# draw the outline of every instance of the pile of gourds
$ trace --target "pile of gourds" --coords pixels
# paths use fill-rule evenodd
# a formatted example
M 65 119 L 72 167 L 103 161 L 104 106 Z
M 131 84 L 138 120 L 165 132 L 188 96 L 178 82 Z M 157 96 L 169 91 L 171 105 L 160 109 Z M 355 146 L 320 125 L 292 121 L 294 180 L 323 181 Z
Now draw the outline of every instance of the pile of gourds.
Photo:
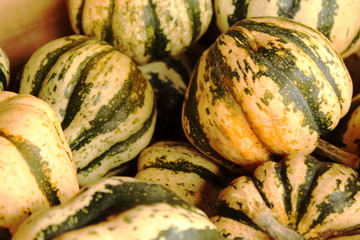
M 110 1 L 66 0 L 68 15 L 74 34 L 52 40 L 36 50 L 18 73 L 10 75 L 10 63 L 5 51 L 0 51 L 0 200 L 0 240 L 49 239 L 236 239 L 256 240 L 263 239 L 360 239 L 360 205 L 359 148 L 360 130 L 359 95 L 354 96 L 354 84 L 343 59 L 360 51 L 360 2 L 352 0 L 325 3 L 321 1 L 298 1 L 292 4 L 266 0 L 236 1 L 201 0 L 197 1 L 168 0 L 164 1 Z

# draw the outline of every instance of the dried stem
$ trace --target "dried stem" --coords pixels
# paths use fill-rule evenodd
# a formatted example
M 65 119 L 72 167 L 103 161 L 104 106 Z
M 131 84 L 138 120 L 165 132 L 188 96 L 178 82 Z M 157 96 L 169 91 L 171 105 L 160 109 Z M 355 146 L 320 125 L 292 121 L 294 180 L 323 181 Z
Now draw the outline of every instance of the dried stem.
M 319 155 L 326 158 L 330 159 L 330 160 L 344 165 L 350 167 L 354 169 L 358 169 L 359 167 L 360 162 L 360 158 L 356 155 L 348 152 L 331 144 L 326 141 L 322 139 L 320 139 L 317 147 L 314 152 Z

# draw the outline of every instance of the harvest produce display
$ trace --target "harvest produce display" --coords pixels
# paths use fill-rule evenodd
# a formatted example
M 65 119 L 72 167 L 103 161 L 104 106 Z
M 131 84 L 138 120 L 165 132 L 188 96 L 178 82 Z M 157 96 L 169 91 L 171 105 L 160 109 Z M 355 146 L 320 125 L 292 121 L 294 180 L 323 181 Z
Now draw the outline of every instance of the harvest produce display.
M 333 1 L 298 1 L 290 2 L 255 0 L 246 1 L 212 0 L 187 1 L 181 0 L 120 0 L 116 1 L 76 0 L 5 0 L 0 7 L 0 109 L 0 240 L 101 239 L 228 240 L 358 240 L 360 236 L 359 120 L 360 78 L 360 0 Z

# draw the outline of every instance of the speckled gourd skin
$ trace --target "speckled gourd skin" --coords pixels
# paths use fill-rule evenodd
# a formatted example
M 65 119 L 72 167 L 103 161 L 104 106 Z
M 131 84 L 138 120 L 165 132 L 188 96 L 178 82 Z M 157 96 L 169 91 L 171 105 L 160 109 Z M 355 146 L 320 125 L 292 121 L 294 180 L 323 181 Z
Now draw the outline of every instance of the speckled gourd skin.
M 243 20 L 218 37 L 216 41 L 203 53 L 196 66 L 185 96 L 182 119 L 184 131 L 190 141 L 202 152 L 232 169 L 239 165 L 251 170 L 262 162 L 272 159 L 273 155 L 308 154 L 314 150 L 320 135 L 335 128 L 339 121 L 347 112 L 350 106 L 352 94 L 352 81 L 342 59 L 325 37 L 314 29 L 285 18 L 269 17 L 260 17 Z
M 144 149 L 139 155 L 137 164 L 138 168 L 135 178 L 145 181 L 155 182 L 164 185 L 179 195 L 183 199 L 189 203 L 196 206 L 205 212 L 209 216 L 214 215 L 214 207 L 219 193 L 227 184 L 230 179 L 228 172 L 211 160 L 202 154 L 194 147 L 190 144 L 186 142 L 176 141 L 159 141 Z
M 152 60 L 158 60 L 168 56 L 175 56 L 180 54 L 188 47 L 199 39 L 206 31 L 210 23 L 213 14 L 212 1 L 208 0 L 188 1 L 190 0 L 174 0 L 170 1 L 156 0 L 151 1 L 143 0 L 118 0 L 114 1 L 108 0 L 103 1 L 87 0 L 67 0 L 68 9 L 70 22 L 76 34 L 82 34 L 99 38 L 113 45 L 122 52 L 130 57 L 139 64 L 144 64 Z
M 54 112 L 48 104 L 42 100 L 30 95 L 24 95 L 6 91 L 0 91 L 0 176 L 1 180 L 0 187 L 1 196 L 0 201 L 0 239 L 10 239 L 10 234 L 14 233 L 20 223 L 30 215 L 42 209 L 45 209 L 65 202 L 77 194 L 79 190 L 74 159 L 63 132 Z
M 216 22 L 217 26 L 221 32 L 225 31 L 232 25 L 238 21 L 247 17 L 266 16 L 273 16 L 286 17 L 302 23 L 318 30 L 331 41 L 335 49 L 345 58 L 356 52 L 360 47 L 360 23 L 358 13 L 360 10 L 360 2 L 357 0 L 331 1 L 314 0 L 310 1 L 293 1 L 271 0 L 254 0 L 248 1 L 214 0 L 214 11 L 216 18 Z
M 101 180 L 84 188 L 82 192 L 70 201 L 62 205 L 34 215 L 21 225 L 13 240 L 28 239 L 40 240 L 53 239 L 133 239 L 140 239 L 144 240 L 151 239 L 170 239 L 174 240 L 187 239 L 200 239 L 219 240 L 224 239 L 204 212 L 180 199 L 175 193 L 159 184 L 143 181 L 130 177 L 112 176 Z
M 75 159 L 80 185 L 85 185 L 100 178 L 109 173 L 121 168 L 134 158 L 149 143 L 153 133 L 156 119 L 156 109 L 153 88 L 149 82 L 131 59 L 114 48 L 106 42 L 79 35 L 73 35 L 51 41 L 37 50 L 27 62 L 21 75 L 19 92 L 35 95 L 49 103 L 56 113 L 64 132 Z

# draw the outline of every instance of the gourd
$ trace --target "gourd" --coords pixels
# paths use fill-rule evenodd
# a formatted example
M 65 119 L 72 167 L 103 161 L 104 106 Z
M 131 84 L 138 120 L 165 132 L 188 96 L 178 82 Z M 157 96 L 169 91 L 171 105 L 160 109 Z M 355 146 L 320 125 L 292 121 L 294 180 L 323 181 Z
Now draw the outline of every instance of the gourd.
M 12 235 L 16 230 L 20 223 L 35 212 L 63 203 L 67 201 L 79 192 L 79 188 L 73 156 L 65 139 L 64 134 L 54 112 L 48 104 L 42 100 L 30 95 L 25 95 L 7 91 L 0 91 L 0 180 L 0 190 L 1 194 L 0 203 L 0 239 L 10 240 Z
M 131 59 L 117 50 L 106 42 L 80 35 L 72 35 L 51 41 L 37 50 L 27 62 L 21 75 L 19 92 L 34 95 L 46 101 L 54 110 L 60 122 L 67 141 L 75 158 L 78 176 L 79 184 L 83 186 L 108 174 L 113 174 L 123 171 L 127 168 L 127 164 L 136 157 L 139 152 L 150 142 L 153 133 L 156 120 L 156 109 L 153 88 L 149 82 Z
M 10 62 L 8 57 L 6 53 L 0 47 L 0 91 L 4 90 L 8 87 L 10 79 Z
M 183 133 L 181 126 L 181 109 L 186 88 L 190 79 L 192 68 L 185 54 L 177 57 L 168 57 L 162 60 L 155 61 L 139 66 L 139 68 L 150 82 L 153 87 L 156 101 L 157 112 L 157 116 L 154 135 L 153 133 L 153 141 L 167 139 L 176 140 L 185 139 Z
M 287 239 L 291 240 L 302 239 L 359 239 L 360 235 L 358 229 L 360 222 L 360 182 L 359 174 L 354 170 L 341 164 L 320 161 L 310 155 L 298 155 L 286 157 L 279 162 L 269 161 L 262 164 L 254 171 L 253 176 L 241 176 L 236 178 L 220 193 L 217 205 L 216 215 L 211 218 L 214 223 L 226 239 L 263 240 L 275 239 L 280 240 Z
M 139 180 L 132 177 L 118 176 L 105 177 L 88 186 L 74 198 L 66 203 L 38 213 L 31 216 L 23 222 L 14 236 L 13 240 L 34 239 L 40 240 L 53 239 L 122 239 L 130 240 L 140 239 L 144 240 L 151 239 L 170 239 L 174 240 L 181 239 L 200 239 L 219 240 L 223 239 L 217 229 L 204 212 L 182 200 L 171 190 L 159 184 Z
M 334 47 L 344 58 L 349 56 L 353 53 L 360 49 L 360 23 L 358 13 L 360 10 L 360 2 L 356 0 L 336 1 L 326 1 L 318 0 L 308 1 L 284 2 L 276 0 L 273 1 L 261 0 L 241 1 L 219 0 L 214 0 L 214 10 L 216 18 L 216 24 L 220 32 L 224 32 L 232 25 L 238 21 L 248 17 L 265 16 L 276 16 L 289 18 L 309 26 L 318 30 L 331 41 Z
M 342 59 L 328 40 L 316 30 L 289 19 L 276 17 L 254 17 L 240 21 L 218 37 L 214 43 L 207 49 L 198 61 L 186 92 L 182 113 L 182 124 L 185 133 L 190 142 L 202 152 L 233 171 L 253 171 L 260 163 L 291 154 L 310 154 L 317 146 L 321 134 L 333 130 L 349 109 L 352 95 L 352 81 Z
M 134 0 L 111 1 L 71 0 L 67 0 L 69 17 L 72 27 L 76 34 L 81 34 L 96 37 L 109 43 L 130 57 L 138 64 L 144 64 L 153 60 L 160 60 L 169 56 L 177 56 L 202 36 L 208 28 L 213 13 L 212 0 L 188 1 L 180 0 L 132 1 Z
M 183 199 L 189 203 L 196 206 L 205 212 L 209 216 L 213 215 L 214 211 L 214 207 L 220 190 L 224 188 L 229 181 L 228 172 L 206 157 L 190 144 L 186 142 L 178 141 L 159 141 L 142 150 L 138 158 L 138 170 L 135 178 L 145 181 L 155 182 L 163 185 L 169 188 L 176 193 Z

